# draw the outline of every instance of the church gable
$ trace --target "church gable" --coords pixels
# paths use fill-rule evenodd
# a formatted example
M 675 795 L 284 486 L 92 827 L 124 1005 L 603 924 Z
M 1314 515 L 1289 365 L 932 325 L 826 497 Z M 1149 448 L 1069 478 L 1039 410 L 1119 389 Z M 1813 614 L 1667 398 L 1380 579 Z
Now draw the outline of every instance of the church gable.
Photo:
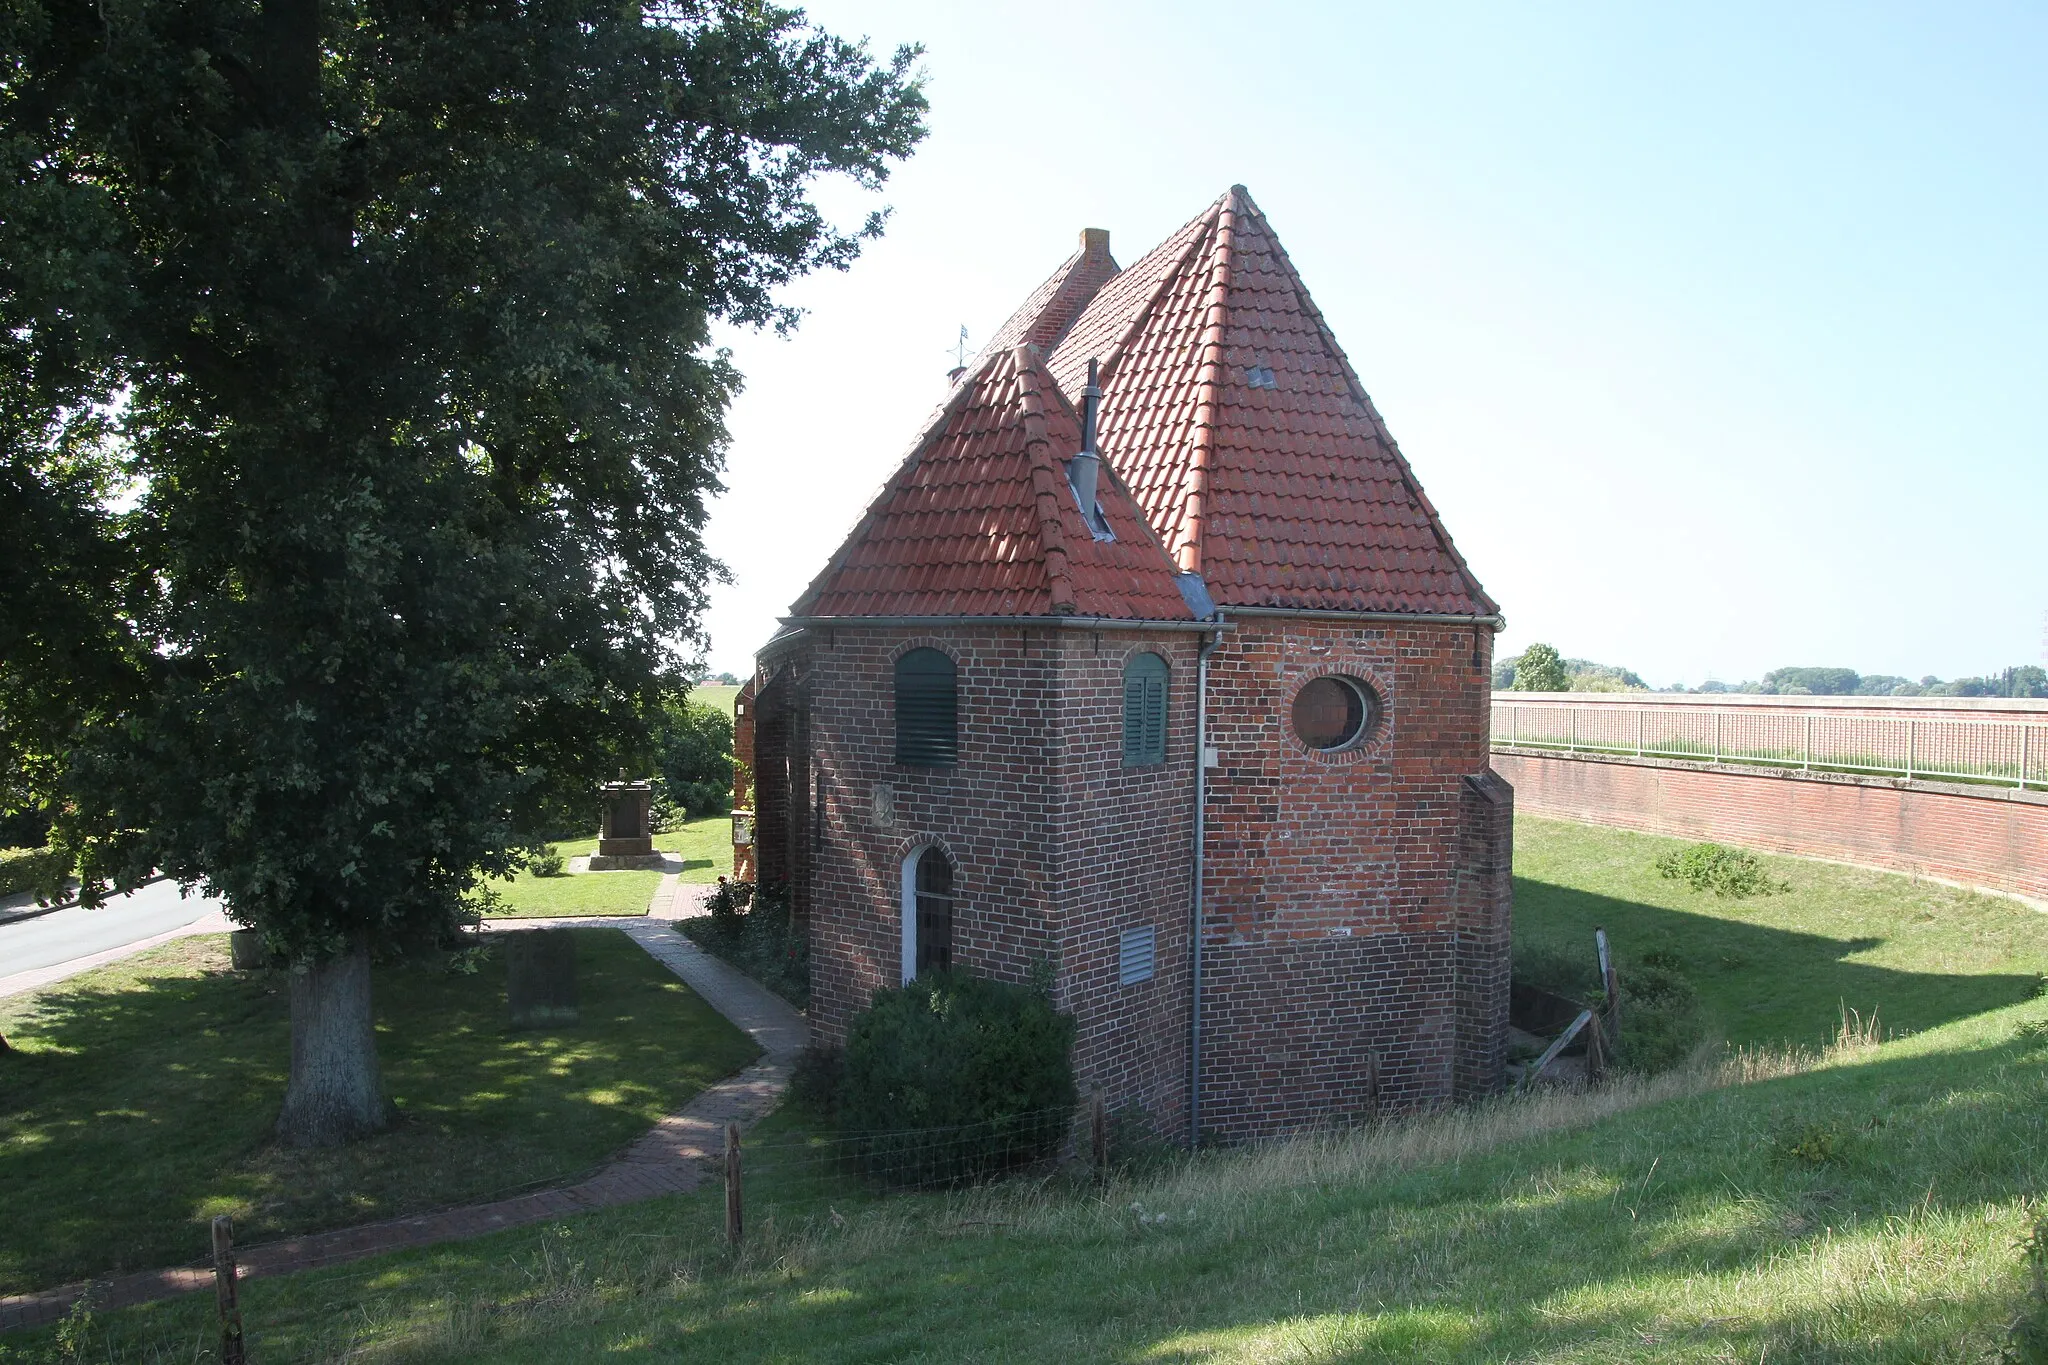
M 1466 567 L 1264 217 L 1241 186 L 1235 188 L 1098 293 L 1051 358 L 1051 368 L 1071 393 L 1090 353 L 1104 357 L 1102 449 L 1130 486 L 1182 570 L 1201 572 L 1219 605 L 1491 617 L 1498 610 Z

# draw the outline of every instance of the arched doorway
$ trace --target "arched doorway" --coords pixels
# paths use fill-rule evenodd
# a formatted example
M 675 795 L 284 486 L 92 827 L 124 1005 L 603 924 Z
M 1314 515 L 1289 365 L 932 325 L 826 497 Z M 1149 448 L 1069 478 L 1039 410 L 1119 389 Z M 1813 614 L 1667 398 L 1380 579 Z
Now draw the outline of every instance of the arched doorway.
M 915 850 L 905 859 L 902 870 L 902 979 L 907 982 L 929 971 L 950 969 L 953 925 L 953 866 L 944 851 L 936 845 L 926 845 Z

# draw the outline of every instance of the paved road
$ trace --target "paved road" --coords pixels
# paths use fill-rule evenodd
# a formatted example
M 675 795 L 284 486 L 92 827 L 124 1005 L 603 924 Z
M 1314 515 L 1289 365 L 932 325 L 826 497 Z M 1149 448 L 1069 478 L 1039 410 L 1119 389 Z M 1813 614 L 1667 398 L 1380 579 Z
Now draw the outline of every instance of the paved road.
M 0 926 L 0 977 L 45 967 L 113 949 L 177 929 L 221 908 L 220 903 L 195 892 L 190 898 L 180 898 L 178 884 L 167 879 L 152 882 L 95 910 L 73 907 Z

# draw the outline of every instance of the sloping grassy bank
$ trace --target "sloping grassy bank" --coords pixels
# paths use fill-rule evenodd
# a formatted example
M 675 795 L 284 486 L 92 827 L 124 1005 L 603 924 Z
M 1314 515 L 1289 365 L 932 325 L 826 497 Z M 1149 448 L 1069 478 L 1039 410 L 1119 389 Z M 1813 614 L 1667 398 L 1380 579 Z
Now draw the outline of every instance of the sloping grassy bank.
M 2021 1295 L 2017 1249 L 2048 1171 L 2048 1007 L 2031 1002 L 1885 1044 L 1703 1067 L 1586 1096 L 1553 1095 L 1393 1124 L 1379 1131 L 1210 1156 L 1096 1192 L 1064 1184 L 874 1202 L 814 1167 L 770 1160 L 750 1188 L 751 1250 L 735 1261 L 717 1249 L 718 1190 L 594 1216 L 557 1227 L 246 1287 L 248 1319 L 272 1359 L 583 1361 L 630 1356 L 723 1360 L 1486 1361 L 1966 1361 L 1993 1355 Z M 205 1333 L 210 1304 L 191 1299 L 96 1323 L 91 1351 L 120 1360 L 190 1349 Z M 791 1122 L 756 1135 L 763 1156 L 785 1155 Z

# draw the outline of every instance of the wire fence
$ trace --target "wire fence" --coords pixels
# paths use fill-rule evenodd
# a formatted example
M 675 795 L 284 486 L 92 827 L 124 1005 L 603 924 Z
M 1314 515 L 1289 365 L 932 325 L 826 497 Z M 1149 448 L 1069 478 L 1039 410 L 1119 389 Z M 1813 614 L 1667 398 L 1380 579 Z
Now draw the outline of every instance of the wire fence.
M 2048 791 L 2048 723 L 1939 715 L 1857 715 L 1821 709 L 1672 706 L 1555 702 L 1493 701 L 1491 732 L 1494 745 L 1811 771 L 1948 780 Z

